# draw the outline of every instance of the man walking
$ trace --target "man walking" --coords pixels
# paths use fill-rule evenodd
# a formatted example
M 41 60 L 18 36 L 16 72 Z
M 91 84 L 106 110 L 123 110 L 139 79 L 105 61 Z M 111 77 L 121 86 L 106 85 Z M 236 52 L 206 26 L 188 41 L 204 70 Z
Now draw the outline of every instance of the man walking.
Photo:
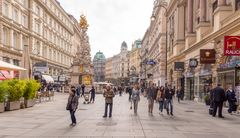
M 222 115 L 223 102 L 224 102 L 226 98 L 225 97 L 225 91 L 221 88 L 221 84 L 217 84 L 219 85 L 217 87 L 213 89 L 213 115 L 211 116 L 215 117 L 217 110 L 218 108 L 218 117 L 220 118 L 224 118 Z
M 82 93 L 81 98 L 83 96 L 84 98 L 85 90 L 85 85 L 83 83 L 81 87 L 82 89 Z
M 174 96 L 174 92 L 172 88 L 171 90 L 171 86 L 169 84 L 167 87 L 166 85 L 165 92 L 166 106 L 167 113 L 169 116 L 169 109 L 170 111 L 170 115 L 174 116 L 173 115 L 173 102 L 172 97 Z
M 154 86 L 152 81 L 150 81 L 150 86 L 147 90 L 147 94 L 148 104 L 148 111 L 151 115 L 153 111 L 154 101 L 155 100 L 157 93 L 156 88 Z
M 127 91 L 129 95 L 129 101 L 131 101 L 132 91 L 133 93 L 133 88 L 130 86 L 128 86 L 127 89 Z
M 109 114 L 109 118 L 113 117 L 112 116 L 112 112 L 113 102 L 113 98 L 115 95 L 113 91 L 113 89 L 112 91 L 110 85 L 107 85 L 106 87 L 106 91 L 105 89 L 103 95 L 105 98 L 105 112 L 103 116 L 103 118 L 106 118 L 107 117 L 108 109 L 108 105 L 110 109 Z

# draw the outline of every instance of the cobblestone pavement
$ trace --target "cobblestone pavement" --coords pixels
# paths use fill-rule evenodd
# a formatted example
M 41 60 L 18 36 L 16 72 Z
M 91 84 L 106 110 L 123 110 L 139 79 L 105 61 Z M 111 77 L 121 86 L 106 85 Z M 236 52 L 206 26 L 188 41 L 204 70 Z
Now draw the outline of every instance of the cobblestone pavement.
M 155 103 L 153 116 L 149 115 L 147 111 L 147 102 L 146 98 L 142 97 L 140 102 L 138 115 L 134 115 L 132 110 L 129 109 L 130 105 L 128 101 L 128 94 L 121 97 L 117 96 L 114 99 L 113 117 L 111 119 L 107 118 L 106 119 L 102 118 L 104 106 L 104 100 L 102 96 L 98 95 L 94 104 L 84 105 L 81 97 L 79 108 L 76 114 L 78 124 L 74 127 L 70 127 L 70 118 L 69 114 L 65 109 L 68 94 L 56 94 L 54 101 L 50 102 L 41 103 L 32 108 L 4 113 L 0 114 L 0 138 L 12 138 L 16 137 L 27 138 L 65 138 L 97 137 L 101 138 L 104 137 L 122 137 L 137 138 L 146 137 L 157 138 L 155 137 L 164 138 L 240 138 L 240 116 L 236 115 L 229 115 L 225 112 L 225 119 L 215 118 L 208 115 L 208 110 L 205 105 L 188 101 L 184 101 L 179 105 L 176 101 L 174 104 L 174 115 L 173 117 L 166 115 L 166 111 L 162 116 L 158 113 L 158 104 Z

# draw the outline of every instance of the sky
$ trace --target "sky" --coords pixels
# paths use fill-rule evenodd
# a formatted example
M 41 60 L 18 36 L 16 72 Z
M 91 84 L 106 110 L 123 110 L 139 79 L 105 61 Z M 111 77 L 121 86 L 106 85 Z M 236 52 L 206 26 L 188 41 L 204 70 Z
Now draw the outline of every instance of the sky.
M 150 19 L 152 11 L 153 5 L 153 0 L 58 0 L 62 6 L 65 10 L 67 12 L 75 17 L 79 22 L 80 15 L 85 14 L 87 18 L 89 24 L 89 28 L 88 32 L 91 49 L 91 55 L 93 58 L 97 51 L 102 51 L 107 58 L 117 54 L 120 52 L 120 48 L 123 41 L 126 41 L 128 45 L 128 49 L 131 50 L 131 46 L 134 41 L 140 38 L 141 40 L 143 37 L 145 32 L 150 24 Z

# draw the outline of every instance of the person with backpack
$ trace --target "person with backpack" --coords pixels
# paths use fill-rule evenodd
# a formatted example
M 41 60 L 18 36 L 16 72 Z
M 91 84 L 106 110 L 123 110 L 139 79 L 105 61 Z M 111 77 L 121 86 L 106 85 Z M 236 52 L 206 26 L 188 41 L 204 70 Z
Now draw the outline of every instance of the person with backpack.
M 75 113 L 78 107 L 78 98 L 79 98 L 76 94 L 76 90 L 74 86 L 73 87 L 72 85 L 71 90 L 69 94 L 68 101 L 66 108 L 66 110 L 69 110 L 72 122 L 70 125 L 71 126 L 75 126 L 77 122 L 76 121 Z
M 138 103 L 140 100 L 140 90 L 139 85 L 137 82 L 134 86 L 134 88 L 132 90 L 131 100 L 131 104 L 133 104 L 134 113 L 137 114 L 138 104 Z
M 234 89 L 233 91 L 231 84 L 226 92 L 226 98 L 229 104 L 228 113 L 230 113 L 230 115 L 233 111 L 237 111 L 236 110 L 237 105 L 235 104 L 237 101 L 236 95 Z

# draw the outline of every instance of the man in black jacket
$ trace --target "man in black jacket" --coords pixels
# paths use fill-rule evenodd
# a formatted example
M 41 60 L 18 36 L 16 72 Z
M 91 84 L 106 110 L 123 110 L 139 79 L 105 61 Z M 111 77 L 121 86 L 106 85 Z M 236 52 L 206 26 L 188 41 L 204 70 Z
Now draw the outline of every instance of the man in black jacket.
M 171 85 L 166 86 L 168 85 L 166 85 L 165 90 L 165 94 L 166 102 L 165 100 L 166 104 L 166 108 L 168 116 L 169 114 L 169 109 L 170 111 L 170 115 L 173 115 L 173 102 L 172 98 L 173 100 L 174 91 L 171 87 Z
M 217 110 L 218 108 L 218 116 L 221 118 L 225 118 L 222 116 L 222 112 L 223 104 L 226 98 L 225 97 L 225 93 L 224 89 L 223 89 L 219 86 L 221 86 L 219 83 L 217 87 L 213 89 L 213 117 L 215 117 Z

